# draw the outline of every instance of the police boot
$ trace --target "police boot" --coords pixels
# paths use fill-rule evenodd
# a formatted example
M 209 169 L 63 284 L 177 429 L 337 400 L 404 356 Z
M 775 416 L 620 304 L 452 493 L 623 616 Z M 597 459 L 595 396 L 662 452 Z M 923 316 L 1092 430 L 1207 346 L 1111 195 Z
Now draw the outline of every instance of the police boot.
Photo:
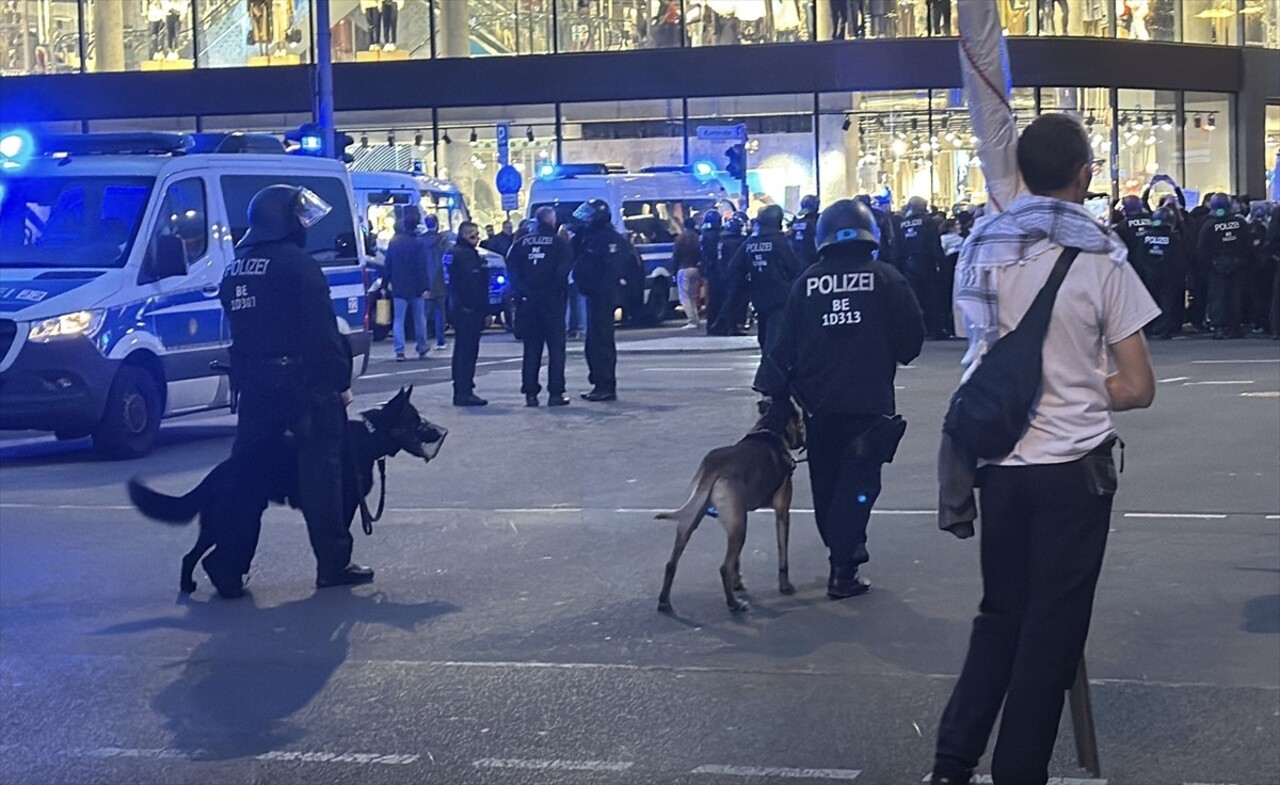
M 358 585 L 372 582 L 374 578 L 374 572 L 371 568 L 352 563 L 339 572 L 329 575 L 318 575 L 316 581 L 316 588 L 326 588 L 347 585 Z
M 591 402 L 605 402 L 617 400 L 616 392 L 612 391 L 608 391 L 597 388 L 589 392 L 581 394 L 581 399 Z
M 870 583 L 858 576 L 858 569 L 856 565 L 847 566 L 832 566 L 829 578 L 827 594 L 829 599 L 836 600 L 857 596 L 867 593 L 870 589 Z
M 525 403 L 526 407 L 532 408 L 536 408 L 540 405 L 538 396 L 530 394 L 525 396 Z
M 570 399 L 565 394 L 562 393 L 558 394 L 553 394 L 548 398 L 548 407 L 555 407 L 566 406 L 570 404 Z

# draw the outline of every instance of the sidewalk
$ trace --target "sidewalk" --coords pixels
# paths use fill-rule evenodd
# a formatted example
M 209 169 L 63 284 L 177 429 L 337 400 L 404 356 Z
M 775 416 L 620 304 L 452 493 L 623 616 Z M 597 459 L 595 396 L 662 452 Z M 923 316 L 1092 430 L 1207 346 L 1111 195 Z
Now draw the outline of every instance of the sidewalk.
M 661 353 L 701 353 L 758 351 L 757 339 L 753 336 L 709 336 L 699 331 L 683 331 L 677 326 L 618 330 L 616 334 L 618 354 Z M 513 358 L 522 356 L 522 345 L 511 334 L 492 328 L 483 335 L 479 357 L 484 359 Z M 394 360 L 394 355 L 390 338 L 372 345 L 371 361 Z M 582 354 L 584 345 L 582 340 L 570 340 L 567 345 L 568 354 Z M 428 356 L 429 359 L 441 359 L 450 355 L 439 356 L 433 348 Z M 451 335 L 449 344 L 452 349 L 453 341 Z M 414 347 L 408 346 L 408 350 L 411 354 Z

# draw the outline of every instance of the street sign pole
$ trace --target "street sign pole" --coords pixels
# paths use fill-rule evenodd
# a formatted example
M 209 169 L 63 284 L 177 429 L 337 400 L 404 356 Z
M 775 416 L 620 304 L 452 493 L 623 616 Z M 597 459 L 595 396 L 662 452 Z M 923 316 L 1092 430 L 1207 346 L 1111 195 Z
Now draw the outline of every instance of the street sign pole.
M 750 166 L 750 154 L 746 142 L 745 125 L 743 132 L 742 155 L 742 163 L 743 173 L 741 185 L 742 209 L 743 212 L 748 211 L 750 204 L 750 190 L 748 182 L 748 177 Z
M 338 154 L 335 143 L 333 83 L 332 66 L 332 44 L 329 3 L 321 2 L 313 5 L 315 33 L 314 38 L 314 53 L 315 59 L 314 82 L 313 120 L 318 129 L 321 139 L 321 154 L 328 158 L 335 158 Z

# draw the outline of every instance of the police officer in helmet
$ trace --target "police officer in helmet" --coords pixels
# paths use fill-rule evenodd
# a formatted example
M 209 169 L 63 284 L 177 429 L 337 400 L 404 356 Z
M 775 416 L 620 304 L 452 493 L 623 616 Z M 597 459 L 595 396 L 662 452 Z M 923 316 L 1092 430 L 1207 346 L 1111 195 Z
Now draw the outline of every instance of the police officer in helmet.
M 1249 233 L 1245 218 L 1233 211 L 1233 199 L 1225 193 L 1215 193 L 1208 205 L 1210 212 L 1203 222 L 1198 239 L 1198 252 L 1203 262 L 1207 262 L 1209 275 L 1208 318 L 1212 326 L 1214 339 L 1244 338 L 1243 317 L 1244 283 L 1250 250 Z
M 714 321 L 709 319 L 708 328 L 709 334 L 722 335 L 742 335 L 741 327 L 746 322 L 747 299 L 744 292 L 738 287 L 733 286 L 730 266 L 745 241 L 749 220 L 745 212 L 735 211 L 724 224 L 720 237 L 719 268 L 717 275 L 722 283 L 721 289 L 722 293 L 718 316 Z
M 516 300 L 515 331 L 523 344 L 522 381 L 521 389 L 528 407 L 539 406 L 538 396 L 542 388 L 538 380 L 544 345 L 548 355 L 547 383 L 550 406 L 563 406 L 569 403 L 565 393 L 566 324 L 565 317 L 573 257 L 569 243 L 558 231 L 556 210 L 549 205 L 536 210 L 534 218 L 523 224 L 508 253 L 507 267 Z
M 573 276 L 581 293 L 587 298 L 587 331 L 584 347 L 592 390 L 581 395 L 584 400 L 595 402 L 616 401 L 616 347 L 614 333 L 614 312 L 622 304 L 625 288 L 638 272 L 634 248 L 628 240 L 613 228 L 611 211 L 607 202 L 592 198 L 578 207 L 572 216 L 584 226 L 573 236 L 574 256 Z
M 1151 218 L 1142 199 L 1135 195 L 1124 196 L 1121 202 L 1122 216 L 1116 223 L 1115 230 L 1127 247 L 1130 263 L 1138 268 L 1141 263 L 1143 248 L 1143 237 L 1151 224 Z
M 753 386 L 772 400 L 764 425 L 779 432 L 785 429 L 793 397 L 805 413 L 809 465 L 817 525 L 830 554 L 829 598 L 841 599 L 865 593 L 870 585 L 858 575 L 860 565 L 868 561 L 866 530 L 872 507 L 881 489 L 881 465 L 891 460 L 906 423 L 895 415 L 894 381 L 897 365 L 911 362 L 923 347 L 924 327 L 921 309 L 907 281 L 894 267 L 875 258 L 880 236 L 875 217 L 863 203 L 842 199 L 824 210 L 817 225 L 818 262 L 795 281 Z
M 230 325 L 232 380 L 239 394 L 238 424 L 231 462 L 239 491 L 225 501 L 229 508 L 218 513 L 226 531 L 203 565 L 221 596 L 238 597 L 257 543 L 261 515 L 270 498 L 280 499 L 296 477 L 296 502 L 302 511 L 317 564 L 317 588 L 372 582 L 373 570 L 350 562 L 353 544 L 342 503 L 342 453 L 352 368 L 349 344 L 338 331 L 327 281 L 318 263 L 305 251 L 307 231 L 331 211 L 331 207 L 308 189 L 284 184 L 266 187 L 253 198 L 248 209 L 249 228 L 224 272 L 219 295 Z M 285 436 L 292 433 L 292 448 Z
M 1139 271 L 1161 310 L 1161 314 L 1151 325 L 1151 334 L 1167 340 L 1180 331 L 1183 321 L 1189 263 L 1186 243 L 1178 228 L 1178 215 L 1172 207 L 1164 206 L 1157 209 L 1151 217 L 1150 224 L 1142 238 L 1142 267 Z
M 706 211 L 702 218 L 699 237 L 700 264 L 705 274 L 708 293 L 706 320 L 708 334 L 715 334 L 714 326 L 722 310 L 727 287 L 727 281 L 722 268 L 721 249 L 723 226 L 723 217 L 718 207 Z
M 900 267 L 909 282 L 918 301 L 924 310 L 927 334 L 930 339 L 940 339 L 945 337 L 947 324 L 950 319 L 950 312 L 945 310 L 945 296 L 938 292 L 944 260 L 939 228 L 929 210 L 928 202 L 922 197 L 909 198 L 905 211 L 897 225 L 898 232 Z
M 819 198 L 815 195 L 807 195 L 801 199 L 800 208 L 800 214 L 793 220 L 790 230 L 790 240 L 793 252 L 805 268 L 817 262 L 818 258 L 815 236 L 816 225 L 819 215 Z
M 783 231 L 784 212 L 779 205 L 770 205 L 760 209 L 757 217 L 758 227 L 756 233 L 745 241 L 730 262 L 730 300 L 743 288 L 748 288 L 757 315 L 758 341 L 762 349 L 767 347 L 770 319 L 783 310 L 791 284 L 803 270 Z

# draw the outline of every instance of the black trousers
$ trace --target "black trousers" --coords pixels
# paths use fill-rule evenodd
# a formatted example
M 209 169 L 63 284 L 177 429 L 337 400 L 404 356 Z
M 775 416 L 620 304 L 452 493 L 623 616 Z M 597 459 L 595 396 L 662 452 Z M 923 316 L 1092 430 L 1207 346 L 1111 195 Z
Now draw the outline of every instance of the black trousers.
M 1233 272 L 1224 273 L 1212 268 L 1209 275 L 1209 291 L 1208 318 L 1214 330 L 1239 331 L 1243 323 L 1244 289 L 1246 269 L 1244 264 L 1240 264 Z
M 709 272 L 706 277 L 707 293 L 706 328 L 708 334 L 715 334 L 719 328 L 715 326 L 724 310 L 724 305 L 727 283 L 722 276 L 714 275 Z
M 398 5 L 392 0 L 385 0 L 382 4 L 382 13 L 383 41 L 388 44 L 393 44 L 397 43 L 398 20 Z
M 1208 317 L 1209 281 L 1208 262 L 1197 258 L 1192 261 L 1189 276 L 1190 299 L 1186 312 L 1187 321 L 1195 328 L 1201 328 L 1205 326 Z
M 552 395 L 564 394 L 566 388 L 565 375 L 566 342 L 565 319 L 566 297 L 562 294 L 542 300 L 527 300 L 519 305 L 520 310 L 516 318 L 520 324 L 523 343 L 522 381 L 521 392 L 526 395 L 537 395 L 542 389 L 539 380 L 544 345 L 547 351 L 548 359 L 547 388 Z
M 615 309 L 612 299 L 605 297 L 587 297 L 587 329 L 584 348 L 589 371 L 589 381 L 594 390 L 611 393 L 616 392 L 616 368 L 617 356 L 614 317 Z
M 1152 330 L 1155 335 L 1171 335 L 1179 332 L 1183 323 L 1186 297 L 1186 268 L 1163 266 L 1151 273 L 1155 298 L 1162 312 L 1153 324 Z
M 930 35 L 939 36 L 951 36 L 951 0 L 928 0 L 928 18 Z
M 468 311 L 457 307 L 452 314 L 455 333 L 455 343 L 451 363 L 454 398 L 463 398 L 473 394 L 475 369 L 486 315 L 481 309 Z
M 856 458 L 852 449 L 854 440 L 876 422 L 877 416 L 833 415 L 817 415 L 806 418 L 806 435 L 809 459 L 808 463 L 817 525 L 824 544 L 828 548 L 832 567 L 857 566 L 869 560 L 866 542 L 871 511 L 881 489 L 881 462 Z
M 247 572 L 257 547 L 262 514 L 271 499 L 282 500 L 282 493 L 293 493 L 303 514 L 319 575 L 332 575 L 349 565 L 353 544 L 342 498 L 345 409 L 338 394 L 313 395 L 307 401 L 285 388 L 241 390 L 236 438 L 232 451 L 231 469 L 237 491 L 219 498 L 217 514 L 210 518 L 221 522 L 217 546 L 202 562 L 212 581 L 219 586 L 237 584 Z M 286 433 L 293 433 L 292 446 L 286 441 Z
M 849 6 L 849 0 L 830 0 L 832 22 L 831 27 L 833 39 L 845 39 L 848 33 L 853 32 L 848 28 Z
M 973 628 L 965 664 L 939 726 L 935 773 L 974 769 L 985 749 L 994 723 L 1003 703 L 1002 721 L 991 765 L 996 785 L 1042 785 L 1046 783 L 1066 690 L 1072 685 L 1083 652 L 1108 533 L 1113 494 L 1098 495 L 1090 486 L 1084 459 L 1070 463 L 1017 467 L 985 467 L 979 471 L 981 518 L 981 558 L 984 594 Z

